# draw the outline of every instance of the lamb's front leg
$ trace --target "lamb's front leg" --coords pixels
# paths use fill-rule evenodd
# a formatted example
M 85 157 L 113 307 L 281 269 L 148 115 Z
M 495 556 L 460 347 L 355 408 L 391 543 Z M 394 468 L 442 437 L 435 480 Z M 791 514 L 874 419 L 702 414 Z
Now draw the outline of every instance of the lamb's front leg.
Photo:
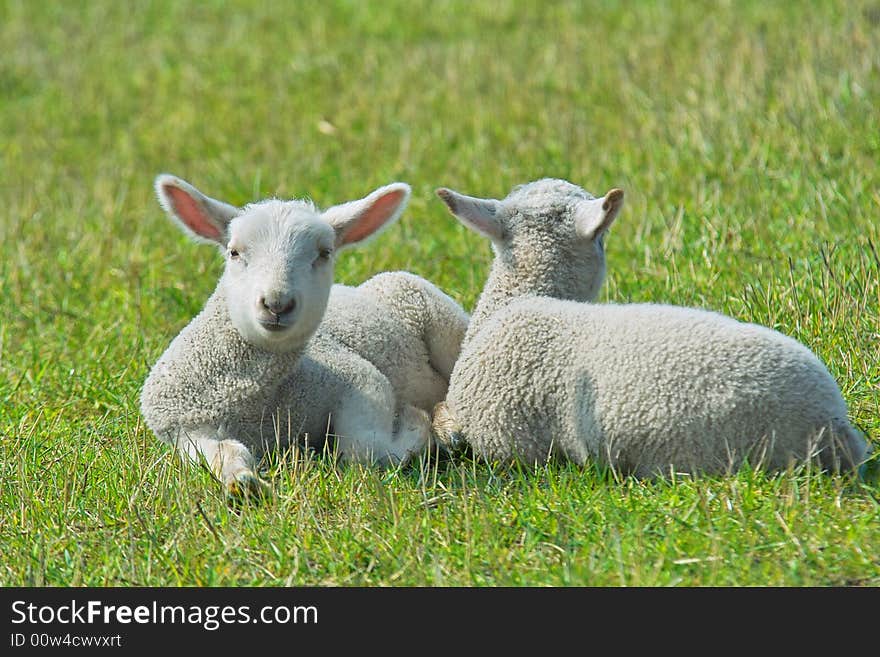
M 373 407 L 368 409 L 360 403 L 353 406 L 344 407 L 337 413 L 334 428 L 338 453 L 343 461 L 386 466 L 403 465 L 418 455 L 427 451 L 430 444 L 430 418 L 426 412 L 412 405 L 407 405 L 395 412 L 393 406 L 383 409 Z
M 430 444 L 431 424 L 429 414 L 413 405 L 399 405 L 391 385 L 387 378 L 369 364 L 363 361 L 360 376 L 356 377 L 357 385 L 353 385 L 341 396 L 338 407 L 333 411 L 332 422 L 339 456 L 343 461 L 383 465 L 405 464 L 413 457 L 427 451 Z
M 223 485 L 229 498 L 235 501 L 247 498 L 259 499 L 271 496 L 271 486 L 258 476 L 256 469 L 256 461 L 247 446 L 235 439 L 220 437 L 219 432 L 205 428 L 189 431 L 184 431 L 177 442 L 178 449 L 192 460 L 197 462 L 204 458 L 213 474 L 218 478 Z

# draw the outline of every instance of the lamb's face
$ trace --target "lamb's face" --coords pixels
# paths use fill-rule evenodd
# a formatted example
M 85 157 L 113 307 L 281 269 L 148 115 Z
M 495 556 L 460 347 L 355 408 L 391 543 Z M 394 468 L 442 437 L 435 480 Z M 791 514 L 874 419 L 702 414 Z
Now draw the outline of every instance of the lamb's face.
M 169 216 L 183 231 L 198 241 L 216 244 L 225 253 L 226 267 L 221 281 L 231 322 L 246 341 L 273 351 L 290 351 L 301 347 L 316 330 L 323 317 L 333 280 L 333 260 L 335 252 L 368 239 L 398 219 L 407 204 L 411 189 L 406 183 L 397 182 L 378 188 L 364 198 L 333 206 L 320 213 L 311 202 L 269 200 L 239 208 L 207 196 L 185 181 L 170 174 L 159 174 L 154 183 L 158 200 Z
M 231 321 L 246 341 L 269 350 L 279 352 L 301 347 L 317 329 L 323 317 L 333 281 L 335 232 L 310 204 L 298 201 L 267 201 L 246 207 L 243 213 L 229 223 L 228 242 L 225 251 L 226 265 L 222 280 Z

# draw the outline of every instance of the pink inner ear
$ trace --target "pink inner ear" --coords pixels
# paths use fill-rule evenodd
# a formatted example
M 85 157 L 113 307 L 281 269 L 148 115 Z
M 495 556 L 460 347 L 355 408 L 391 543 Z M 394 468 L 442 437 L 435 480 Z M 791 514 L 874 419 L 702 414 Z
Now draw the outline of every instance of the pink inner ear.
M 345 244 L 357 242 L 364 239 L 382 227 L 394 213 L 397 209 L 404 195 L 404 191 L 392 191 L 379 198 L 357 219 L 349 230 L 345 232 L 344 239 Z
M 171 200 L 176 215 L 194 232 L 203 237 L 216 241 L 221 242 L 223 238 L 222 232 L 209 218 L 199 203 L 186 192 L 174 186 L 166 185 L 163 189 Z

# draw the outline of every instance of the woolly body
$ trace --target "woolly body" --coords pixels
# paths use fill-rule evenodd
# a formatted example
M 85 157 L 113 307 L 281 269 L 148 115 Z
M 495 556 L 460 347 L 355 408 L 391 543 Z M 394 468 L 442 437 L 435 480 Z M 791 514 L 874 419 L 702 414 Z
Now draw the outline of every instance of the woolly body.
M 557 454 L 582 464 L 591 459 L 639 476 L 676 472 L 728 472 L 745 461 L 768 468 L 781 468 L 824 448 L 822 462 L 833 467 L 835 457 L 852 465 L 864 457 L 864 440 L 847 424 L 847 407 L 826 367 L 803 345 L 775 331 L 711 312 L 657 304 L 612 305 L 590 304 L 539 297 L 526 297 L 513 302 L 491 317 L 470 341 L 454 373 L 446 404 L 474 451 L 490 459 L 540 462 Z
M 248 343 L 231 324 L 222 289 L 216 289 L 201 312 L 177 335 L 152 369 L 141 393 L 142 411 L 147 424 L 164 441 L 175 443 L 179 431 L 202 426 L 217 427 L 221 436 L 234 437 L 258 454 L 270 447 L 285 445 L 297 437 L 320 448 L 328 429 L 333 433 L 333 411 L 350 389 L 358 389 L 396 407 L 411 405 L 427 412 L 445 396 L 449 378 L 467 323 L 467 316 L 454 301 L 429 282 L 406 272 L 381 273 L 357 287 L 333 285 L 322 323 L 315 334 L 302 349 L 279 354 Z
M 467 316 L 455 302 L 426 280 L 403 272 L 382 274 L 355 288 L 332 284 L 334 252 L 366 239 L 397 219 L 409 198 L 409 187 L 401 182 L 386 186 L 361 199 L 320 211 L 311 202 L 269 200 L 240 209 L 207 197 L 178 177 L 163 175 L 155 183 L 160 202 L 172 219 L 194 238 L 221 246 L 227 260 L 223 275 L 204 308 L 178 335 L 152 369 L 141 392 L 141 411 L 153 433 L 195 459 L 204 457 L 231 494 L 266 492 L 268 487 L 255 473 L 255 456 L 301 437 L 310 445 L 320 446 L 330 431 L 342 460 L 384 464 L 401 463 L 428 447 L 431 433 L 428 410 L 443 398 L 467 323 Z
M 504 201 L 466 197 L 446 189 L 437 192 L 462 222 L 491 239 L 496 256 L 452 375 L 446 401 L 435 410 L 435 429 L 440 440 L 448 445 L 464 439 L 478 455 L 491 459 L 542 462 L 558 454 L 582 464 L 591 459 L 641 477 L 671 472 L 727 472 L 746 461 L 771 470 L 818 455 L 823 466 L 851 468 L 867 454 L 865 438 L 848 423 L 846 406 L 836 383 L 820 360 L 800 343 L 766 327 L 740 322 L 715 312 L 658 304 L 592 304 L 605 275 L 603 237 L 622 205 L 622 191 L 613 190 L 599 200 L 566 181 L 546 179 L 516 188 Z

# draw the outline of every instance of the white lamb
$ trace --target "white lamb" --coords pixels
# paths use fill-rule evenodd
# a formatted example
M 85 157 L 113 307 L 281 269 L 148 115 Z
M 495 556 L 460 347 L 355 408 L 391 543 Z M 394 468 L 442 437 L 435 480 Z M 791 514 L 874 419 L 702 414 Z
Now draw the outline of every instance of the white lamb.
M 725 473 L 748 461 L 753 465 L 775 470 L 816 456 L 827 469 L 851 469 L 866 456 L 866 439 L 847 421 L 847 407 L 833 378 L 816 356 L 798 342 L 775 331 L 708 311 L 657 304 L 593 304 L 605 274 L 603 237 L 622 206 L 623 192 L 615 188 L 598 200 L 568 181 L 544 179 L 516 188 L 505 200 L 477 199 L 439 188 L 438 194 L 461 222 L 490 239 L 496 255 L 485 288 L 474 310 L 445 402 L 436 407 L 434 422 L 438 440 L 452 446 L 463 440 L 478 454 L 489 459 L 541 462 L 557 454 L 582 464 L 591 459 L 640 478 L 675 472 Z
M 191 237 L 219 245 L 226 257 L 225 271 L 203 310 L 179 334 L 151 370 L 141 393 L 141 410 L 148 425 L 158 437 L 194 459 L 204 458 L 232 496 L 268 493 L 268 485 L 257 476 L 256 459 L 268 449 L 282 447 L 297 439 L 319 448 L 330 434 L 341 460 L 383 464 L 401 463 L 426 449 L 430 436 L 430 409 L 443 398 L 467 323 L 467 315 L 455 302 L 426 280 L 405 272 L 383 273 L 354 288 L 332 284 L 335 253 L 372 235 L 397 219 L 408 201 L 411 188 L 399 182 L 378 189 L 365 198 L 321 211 L 308 201 L 268 200 L 238 208 L 207 197 L 188 183 L 170 175 L 160 175 L 155 186 L 161 206 Z

